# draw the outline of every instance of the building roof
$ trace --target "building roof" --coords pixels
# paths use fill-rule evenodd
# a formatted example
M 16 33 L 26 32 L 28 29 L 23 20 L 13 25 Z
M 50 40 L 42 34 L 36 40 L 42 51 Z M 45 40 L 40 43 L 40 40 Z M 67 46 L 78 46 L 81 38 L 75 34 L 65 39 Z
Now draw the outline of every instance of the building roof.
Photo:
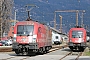
M 52 27 L 49 28 L 56 32 L 60 34 L 68 36 L 66 34 L 62 33 L 58 30 Z

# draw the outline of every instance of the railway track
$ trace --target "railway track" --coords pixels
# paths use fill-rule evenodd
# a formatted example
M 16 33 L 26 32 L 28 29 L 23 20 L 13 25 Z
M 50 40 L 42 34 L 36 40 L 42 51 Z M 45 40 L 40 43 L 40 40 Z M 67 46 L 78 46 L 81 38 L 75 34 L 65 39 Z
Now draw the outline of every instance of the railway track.
M 18 55 L 20 56 L 15 55 L 17 56 L 12 56 L 8 58 L 0 59 L 3 60 L 8 60 L 20 57 L 22 57 L 22 58 L 18 60 L 25 60 L 33 56 L 29 56 L 25 55 L 26 56 Z M 63 48 L 67 47 L 67 45 L 62 46 L 58 45 L 59 46 L 54 46 L 49 52 L 49 53 Z M 35 54 L 35 56 L 36 56 L 36 55 Z
M 70 52 L 58 60 L 62 60 L 66 58 L 66 57 L 71 55 L 72 57 L 73 55 L 76 56 L 75 60 L 78 60 L 80 56 L 82 56 L 84 52 L 85 51 L 81 52 L 71 52 L 73 51 Z
M 61 58 L 59 59 L 61 60 L 68 56 L 69 55 L 73 53 L 71 52 L 70 52 Z
M 79 52 L 79 53 L 75 60 L 78 60 L 81 55 L 82 57 L 83 52 Z
M 31 56 L 15 56 L 7 58 L 3 59 L 0 59 L 1 60 L 12 60 L 18 58 L 20 59 L 18 60 L 23 60 L 30 59 Z M 70 55 L 78 55 L 75 60 L 79 60 L 78 59 L 82 54 L 82 52 L 79 52 L 78 54 L 71 52 L 69 53 L 63 57 L 59 59 L 62 60 L 66 57 Z
M 12 47 L 10 46 L 0 46 L 0 52 L 11 52 L 12 51 Z
M 60 45 L 52 47 L 52 49 L 48 51 L 51 52 L 64 48 L 68 47 L 68 45 L 61 46 Z
M 10 46 L 0 46 L 0 52 L 11 52 L 12 51 L 12 47 Z M 59 49 L 67 47 L 67 45 L 62 46 L 58 45 L 59 46 L 54 45 L 52 48 L 52 49 L 59 48 Z
M 3 60 L 8 60 L 16 57 L 8 57 L 10 58 L 0 59 Z
M 19 56 L 20 57 L 15 56 L 13 57 L 6 58 L 4 59 L 0 59 L 1 60 L 8 60 L 12 59 L 10 60 L 17 58 L 19 58 L 19 60 L 24 60 L 30 58 L 30 56 L 23 57 L 22 55 L 21 57 Z

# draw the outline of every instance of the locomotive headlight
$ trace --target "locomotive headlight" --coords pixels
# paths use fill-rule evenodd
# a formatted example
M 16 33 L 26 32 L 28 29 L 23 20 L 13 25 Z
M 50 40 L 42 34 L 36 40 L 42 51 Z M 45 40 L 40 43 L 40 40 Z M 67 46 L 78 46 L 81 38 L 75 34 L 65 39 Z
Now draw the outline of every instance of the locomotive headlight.
M 16 37 L 13 37 L 13 42 L 16 42 Z
M 33 40 L 32 38 L 33 43 L 37 43 L 36 42 L 37 35 L 33 35 Z
M 17 42 L 16 41 L 17 34 L 14 34 L 13 41 L 13 42 Z
M 33 40 L 33 43 L 36 43 L 36 38 L 31 39 Z

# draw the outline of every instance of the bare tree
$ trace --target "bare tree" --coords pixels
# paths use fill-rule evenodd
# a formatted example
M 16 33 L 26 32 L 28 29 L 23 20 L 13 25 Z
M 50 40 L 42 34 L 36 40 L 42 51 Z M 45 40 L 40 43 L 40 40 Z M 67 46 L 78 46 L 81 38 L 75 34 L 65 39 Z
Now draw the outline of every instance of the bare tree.
M 12 13 L 13 1 L 14 0 L 0 0 L 0 37 L 4 36 L 1 34 L 6 33 L 8 33 L 10 25 L 10 21 Z

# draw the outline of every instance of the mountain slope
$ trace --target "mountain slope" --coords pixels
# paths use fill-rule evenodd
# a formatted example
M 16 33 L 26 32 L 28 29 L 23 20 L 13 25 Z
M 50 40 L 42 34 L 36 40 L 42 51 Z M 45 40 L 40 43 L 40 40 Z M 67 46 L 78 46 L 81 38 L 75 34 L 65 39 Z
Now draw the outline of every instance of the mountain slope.
M 84 17 L 84 23 L 85 25 L 89 25 L 90 21 L 89 23 L 90 17 L 90 0 L 32 0 L 34 1 L 30 0 L 14 0 L 15 5 L 15 9 L 18 9 L 17 16 L 17 20 L 21 20 L 19 21 L 27 19 L 27 12 L 24 11 L 27 9 L 25 9 L 25 5 L 29 4 L 33 4 L 37 6 L 36 8 L 32 9 L 30 13 L 32 15 L 30 15 L 32 19 L 40 21 L 43 21 L 47 23 L 54 20 L 54 11 L 59 10 L 85 10 Z M 58 25 L 60 21 L 59 19 L 59 15 L 62 15 L 63 17 L 63 25 L 73 27 L 71 26 L 76 24 L 76 13 L 56 13 L 56 17 L 57 23 Z M 79 12 L 79 26 L 81 24 L 82 16 L 81 12 L 80 14 Z M 24 8 L 23 10 L 19 8 Z M 50 23 L 51 25 L 54 23 Z M 22 11 L 23 11 L 25 12 L 21 12 Z M 31 8 L 30 6 L 29 8 Z M 67 26 L 66 28 L 68 28 Z

